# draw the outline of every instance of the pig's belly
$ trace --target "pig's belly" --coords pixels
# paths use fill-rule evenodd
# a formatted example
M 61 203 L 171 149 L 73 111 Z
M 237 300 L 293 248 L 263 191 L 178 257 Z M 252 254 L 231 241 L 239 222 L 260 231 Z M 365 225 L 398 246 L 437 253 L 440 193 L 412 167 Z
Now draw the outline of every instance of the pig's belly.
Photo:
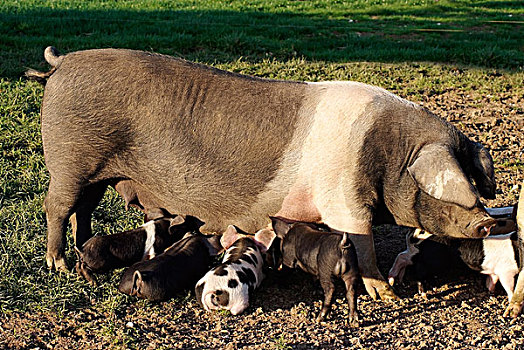
M 322 215 L 313 201 L 313 194 L 304 187 L 295 185 L 290 191 L 283 201 L 280 210 L 274 215 L 294 220 L 309 222 L 316 222 L 320 223 L 322 220 Z

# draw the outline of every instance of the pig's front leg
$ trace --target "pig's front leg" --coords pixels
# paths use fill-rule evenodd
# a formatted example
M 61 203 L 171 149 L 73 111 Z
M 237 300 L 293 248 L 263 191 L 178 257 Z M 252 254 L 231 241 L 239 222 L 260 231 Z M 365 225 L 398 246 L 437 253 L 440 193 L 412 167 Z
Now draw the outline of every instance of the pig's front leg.
M 522 310 L 524 303 L 524 233 L 524 185 L 522 185 L 520 192 L 517 213 L 516 215 L 518 231 L 518 247 L 520 259 L 520 270 L 514 290 L 514 293 L 504 314 L 505 317 L 509 316 L 515 318 L 519 315 Z
M 519 315 L 523 307 L 524 303 L 524 269 L 521 269 L 520 273 L 519 273 L 516 286 L 514 290 L 514 293 L 508 306 L 504 314 L 505 317 L 509 316 L 515 318 Z
M 351 239 L 355 246 L 357 254 L 359 267 L 366 290 L 375 301 L 379 298 L 383 300 L 397 300 L 399 299 L 378 269 L 377 264 L 372 233 L 370 232 L 366 234 L 352 234 Z
M 357 254 L 359 268 L 366 290 L 371 297 L 375 300 L 379 298 L 383 300 L 399 300 L 391 287 L 379 271 L 377 266 L 371 224 L 371 213 L 364 215 L 359 218 L 352 217 L 349 215 L 343 215 L 344 210 L 335 211 L 336 215 L 331 215 L 322 214 L 323 220 L 332 230 L 340 232 L 346 232 L 351 234 L 351 240 L 355 246 Z M 353 211 L 349 210 L 345 213 Z
M 364 285 L 369 295 L 375 300 L 379 299 L 386 300 L 398 300 L 399 298 L 377 268 L 377 259 L 375 253 L 375 247 L 373 241 L 373 233 L 371 229 L 371 217 L 367 220 L 357 219 L 342 215 L 336 215 L 329 217 L 323 215 L 324 221 L 332 230 L 340 232 L 347 232 L 351 234 L 351 240 L 355 246 L 357 252 L 358 264 Z

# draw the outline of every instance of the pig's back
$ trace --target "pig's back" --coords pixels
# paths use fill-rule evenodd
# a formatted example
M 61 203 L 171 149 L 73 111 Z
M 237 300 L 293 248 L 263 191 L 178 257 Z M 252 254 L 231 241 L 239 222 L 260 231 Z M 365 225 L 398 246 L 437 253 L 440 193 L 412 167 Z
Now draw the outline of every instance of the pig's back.
M 201 218 L 208 224 L 204 231 L 219 231 L 233 221 L 245 230 L 253 229 L 261 224 L 260 212 L 277 211 L 289 184 L 274 184 L 267 196 L 267 184 L 278 176 L 286 157 L 290 160 L 289 149 L 297 130 L 303 130 L 301 117 L 308 84 L 265 80 L 239 75 L 160 55 L 128 50 L 103 49 L 76 52 L 66 55 L 57 70 L 49 79 L 46 87 L 42 110 L 42 132 L 46 162 L 52 176 L 65 171 L 72 176 L 82 176 L 81 181 L 96 182 L 113 178 L 126 178 L 134 180 L 156 195 L 166 209 L 175 213 L 190 214 Z M 83 169 L 76 173 L 73 168 Z

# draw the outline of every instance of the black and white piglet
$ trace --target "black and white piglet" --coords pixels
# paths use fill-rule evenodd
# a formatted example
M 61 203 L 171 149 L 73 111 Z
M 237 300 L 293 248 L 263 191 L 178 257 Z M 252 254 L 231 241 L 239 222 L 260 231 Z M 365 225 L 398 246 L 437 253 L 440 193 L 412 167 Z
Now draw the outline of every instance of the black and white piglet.
M 81 249 L 76 249 L 78 260 L 76 267 L 78 273 L 92 283 L 96 283 L 93 273 L 107 272 L 113 269 L 129 266 L 138 261 L 150 259 L 159 254 L 174 243 L 182 238 L 187 232 L 196 231 L 203 223 L 196 218 L 189 216 L 164 217 L 160 214 L 153 216 L 150 212 L 148 218 L 153 219 L 136 229 L 105 236 L 94 236 L 84 243 Z
M 120 292 L 155 301 L 167 300 L 182 290 L 191 289 L 195 284 L 209 269 L 213 261 L 213 257 L 217 255 L 222 249 L 219 236 L 187 233 L 185 237 L 171 246 L 163 253 L 150 260 L 136 263 L 124 271 L 118 288 Z
M 406 238 L 407 249 L 398 255 L 389 273 L 389 281 L 392 285 L 397 281 L 401 282 L 408 266 L 413 265 L 420 293 L 424 292 L 422 282 L 432 275 L 444 274 L 463 265 L 487 275 L 486 286 L 490 292 L 494 292 L 495 286 L 499 280 L 505 290 L 510 301 L 512 297 L 514 286 L 514 277 L 519 272 L 518 263 L 517 234 L 514 232 L 501 235 L 491 235 L 483 239 L 457 239 L 440 236 L 434 236 L 417 229 L 409 232 Z
M 235 227 L 230 225 L 221 237 L 221 244 L 226 250 L 222 263 L 209 271 L 196 284 L 195 291 L 197 300 L 207 311 L 224 309 L 228 310 L 234 315 L 242 313 L 249 305 L 249 297 L 253 290 L 259 286 L 264 277 L 262 270 L 263 264 L 262 254 L 266 252 L 275 236 L 272 231 L 265 229 L 259 231 L 253 236 L 239 233 Z
M 345 284 L 347 301 L 349 306 L 348 324 L 353 327 L 358 327 L 359 323 L 357 304 L 356 286 L 360 277 L 356 251 L 347 233 L 320 232 L 314 225 L 300 222 L 294 222 L 276 217 L 271 217 L 273 228 L 280 241 L 280 260 L 283 265 L 292 268 L 299 267 L 303 270 L 319 278 L 322 287 L 324 291 L 324 299 L 321 311 L 316 321 L 322 321 L 331 309 L 332 299 L 335 288 L 334 278 L 341 278 Z

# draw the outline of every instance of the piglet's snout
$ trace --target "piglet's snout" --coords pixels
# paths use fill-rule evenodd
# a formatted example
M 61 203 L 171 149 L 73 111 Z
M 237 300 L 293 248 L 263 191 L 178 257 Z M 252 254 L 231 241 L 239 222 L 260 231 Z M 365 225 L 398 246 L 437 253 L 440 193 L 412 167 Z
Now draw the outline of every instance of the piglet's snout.
M 202 298 L 203 302 L 203 305 L 207 312 L 208 311 L 215 310 L 227 307 L 227 303 L 224 297 L 222 297 L 226 292 L 225 292 L 221 290 L 213 290 L 215 291 L 210 291 L 205 294 Z

